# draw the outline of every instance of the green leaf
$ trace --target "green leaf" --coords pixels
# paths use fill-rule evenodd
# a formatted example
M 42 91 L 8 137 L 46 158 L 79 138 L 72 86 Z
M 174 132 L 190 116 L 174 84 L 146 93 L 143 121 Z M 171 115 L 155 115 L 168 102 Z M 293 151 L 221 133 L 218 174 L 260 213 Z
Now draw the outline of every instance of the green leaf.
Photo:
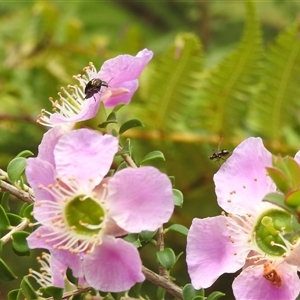
M 53 286 L 48 286 L 50 287 L 42 288 L 39 290 L 43 293 L 43 297 L 53 297 L 53 300 L 60 300 L 64 297 L 63 296 L 64 289 L 62 288 L 57 287 Z
M 145 163 L 152 162 L 150 161 L 155 160 L 159 159 L 165 161 L 165 158 L 162 152 L 160 151 L 153 151 L 149 153 L 141 160 L 140 165 L 145 165 Z
M 132 119 L 122 124 L 119 130 L 119 134 L 121 135 L 122 134 L 128 130 L 135 127 L 144 127 L 143 123 L 140 120 L 136 119 Z
M 282 171 L 276 168 L 270 167 L 266 167 L 268 174 L 275 183 L 277 187 L 281 192 L 285 193 L 289 191 L 292 188 L 288 178 L 287 177 Z
M 117 112 L 123 107 L 126 105 L 122 103 L 121 103 L 119 104 L 118 104 L 113 108 L 112 112 L 116 113 Z
M 272 192 L 274 193 L 270 193 L 264 196 L 263 201 L 266 201 L 274 204 L 292 213 L 294 213 L 293 212 L 290 207 L 288 207 L 285 203 L 285 195 L 284 195 L 280 193 Z
M 136 248 L 140 248 L 142 245 L 139 239 L 139 238 L 138 234 L 129 234 L 123 239 L 133 244 Z
M 188 232 L 188 228 L 180 224 L 174 224 L 170 226 L 166 229 L 164 230 L 169 231 L 169 230 L 174 231 L 180 233 L 186 236 L 187 236 Z
M 32 222 L 36 221 L 35 220 L 32 214 L 34 206 L 34 204 L 31 204 L 29 205 L 24 209 L 23 216 L 24 217 L 28 219 Z
M 285 201 L 286 205 L 290 207 L 300 207 L 300 190 L 295 190 L 297 191 L 293 191 L 286 194 Z
M 148 241 L 152 239 L 155 236 L 156 232 L 157 231 L 143 231 L 140 233 L 140 237 L 145 241 Z
M 25 276 L 22 280 L 20 285 L 22 293 L 26 298 L 31 300 L 40 299 L 35 291 L 35 290 L 30 283 L 28 279 L 28 276 Z
M 223 293 L 218 291 L 216 291 L 212 293 L 207 297 L 207 300 L 216 300 L 226 295 L 226 294 Z
M 8 211 L 10 210 L 9 203 L 10 194 L 6 192 L 5 191 L 2 195 L 1 200 L 1 204 L 4 209 Z
M 176 256 L 174 252 L 171 248 L 167 248 L 161 251 L 157 251 L 156 254 L 159 262 L 165 269 L 170 270 L 174 265 L 176 261 Z
M 26 239 L 29 235 L 29 233 L 24 231 L 19 231 L 12 234 L 12 247 L 13 247 L 15 251 L 23 253 L 23 252 L 27 252 L 30 250 L 27 243 Z
M 20 224 L 23 220 L 23 218 L 16 214 L 8 213 L 7 212 L 7 216 L 9 220 L 11 225 L 14 226 L 16 226 Z
M 107 128 L 105 127 L 109 124 L 115 123 L 116 124 L 118 123 L 117 118 L 115 112 L 111 112 L 108 116 L 106 121 L 98 125 L 99 128 Z
M 1 258 L 0 259 L 0 280 L 8 282 L 9 281 L 15 280 L 17 277 Z
M 26 158 L 30 156 L 34 156 L 34 152 L 33 154 L 32 152 L 28 150 L 25 150 L 21 152 L 16 156 L 18 157 L 22 157 Z
M 6 230 L 10 228 L 10 222 L 6 212 L 5 212 L 4 208 L 0 205 L 0 230 Z
M 173 189 L 174 204 L 177 206 L 182 207 L 183 201 L 184 201 L 183 196 L 183 194 L 181 193 L 182 192 L 176 189 Z
M 193 284 L 188 284 L 184 286 L 183 291 L 183 300 L 203 299 L 205 299 L 204 289 L 196 290 L 194 289 L 192 285 Z M 196 298 L 199 297 L 201 298 Z
M 15 158 L 8 164 L 7 171 L 9 178 L 12 182 L 17 182 L 20 178 L 22 174 L 23 174 L 26 167 L 26 159 L 23 157 L 18 157 L 16 158 Z
M 14 289 L 16 290 L 11 290 L 8 294 L 8 300 L 21 300 L 21 299 L 23 300 L 24 297 L 21 292 L 21 289 Z

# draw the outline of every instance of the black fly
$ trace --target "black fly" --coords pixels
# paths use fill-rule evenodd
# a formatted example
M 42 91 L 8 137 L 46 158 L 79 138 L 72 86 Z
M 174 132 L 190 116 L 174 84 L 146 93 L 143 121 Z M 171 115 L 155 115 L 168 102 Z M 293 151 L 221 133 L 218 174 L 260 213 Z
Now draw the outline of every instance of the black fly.
M 222 141 L 222 138 L 219 144 L 218 149 L 217 151 L 213 150 L 213 154 L 209 157 L 211 160 L 215 160 L 216 162 L 220 163 L 220 160 L 226 160 L 223 158 L 227 156 L 231 153 L 229 151 L 225 149 L 221 150 L 219 150 L 220 145 Z
M 86 95 L 85 98 L 86 99 L 90 98 L 91 97 L 95 94 L 100 92 L 102 86 L 107 87 L 108 87 L 108 83 L 105 81 L 101 80 L 97 78 L 92 78 L 87 84 L 84 91 Z

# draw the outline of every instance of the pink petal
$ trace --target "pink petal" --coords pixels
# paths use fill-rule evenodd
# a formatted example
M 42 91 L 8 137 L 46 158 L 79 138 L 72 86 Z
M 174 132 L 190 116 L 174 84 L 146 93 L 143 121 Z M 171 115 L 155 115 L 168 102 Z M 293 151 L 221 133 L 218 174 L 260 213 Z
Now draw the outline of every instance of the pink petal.
M 94 288 L 104 292 L 119 292 L 129 290 L 132 286 L 138 282 L 142 282 L 145 278 L 142 272 L 142 263 L 137 249 L 131 244 L 121 239 L 110 238 L 106 238 L 100 246 L 96 247 L 93 253 L 85 258 L 83 262 L 84 273 L 87 283 Z
M 41 185 L 47 187 L 47 186 L 56 182 L 55 177 L 56 177 L 56 173 L 53 166 L 49 163 L 38 158 L 27 158 L 27 166 L 25 171 L 26 177 L 30 185 L 34 191 L 36 200 L 48 199 L 50 200 L 55 198 L 49 192 L 45 190 L 40 188 Z
M 139 80 L 131 80 L 133 81 L 125 82 L 115 86 L 114 88 L 122 87 L 123 88 L 128 89 L 129 92 L 118 96 L 114 96 L 110 97 L 106 100 L 104 100 L 104 103 L 105 107 L 111 108 L 121 103 L 127 104 L 130 102 L 133 95 L 137 89 L 139 84 L 138 81 Z
M 97 76 L 99 79 L 107 81 L 111 87 L 115 87 L 121 83 L 137 79 L 146 66 L 153 56 L 153 52 L 146 49 L 144 49 L 135 56 L 130 55 L 126 54 L 124 55 L 120 55 L 112 59 L 106 61 L 102 66 Z
M 72 253 L 68 250 L 60 250 L 53 246 L 58 243 L 59 239 L 54 237 L 55 236 L 51 227 L 41 226 L 38 228 L 27 237 L 27 241 L 29 248 L 33 249 L 38 248 L 43 248 L 49 250 L 52 255 L 62 263 L 68 267 L 72 269 L 74 277 L 83 277 L 81 259 L 78 255 Z M 51 233 L 51 239 L 49 236 Z
M 65 287 L 65 283 L 64 280 L 66 276 L 66 274 L 67 266 L 62 263 L 58 260 L 52 255 L 50 257 L 50 263 L 52 278 L 52 282 L 53 286 L 62 287 L 62 288 Z
M 282 286 L 278 287 L 274 285 L 269 281 L 263 277 L 263 265 L 258 266 L 254 267 L 249 267 L 243 270 L 241 274 L 235 279 L 232 286 L 233 290 L 236 300 L 256 300 L 260 299 L 269 300 L 291 300 L 296 299 L 299 294 L 300 290 L 300 282 L 297 273 L 296 267 L 293 267 L 285 263 L 281 263 L 276 269 L 276 272 L 280 275 L 282 282 Z
M 261 139 L 252 137 L 247 139 L 237 146 L 230 157 L 221 167 L 219 171 L 215 174 L 214 179 L 219 205 L 228 212 L 242 215 L 250 211 L 256 203 L 260 203 L 265 195 L 270 192 L 276 191 L 275 185 L 267 174 L 266 167 L 272 165 L 272 155 L 264 146 Z
M 188 272 L 190 276 L 192 284 L 196 289 L 205 288 L 209 287 L 216 281 L 218 277 L 224 273 L 232 273 L 238 270 L 244 265 L 247 254 L 247 251 L 240 246 L 240 250 L 234 243 L 232 243 L 229 237 L 231 234 L 226 224 L 232 221 L 231 219 L 223 216 L 219 216 L 215 217 L 202 219 L 194 219 L 190 228 L 187 239 L 187 258 Z
M 75 131 L 69 132 L 60 139 L 54 151 L 57 173 L 64 178 L 76 178 L 82 187 L 93 185 L 93 186 L 97 185 L 108 172 L 114 156 L 118 149 L 118 140 L 114 137 L 110 135 L 102 135 L 95 131 L 83 128 Z
M 120 227 L 129 232 L 136 233 L 145 230 L 153 231 L 169 220 L 172 214 L 174 208 L 174 204 L 171 181 L 168 177 L 155 168 L 151 167 L 142 167 L 136 169 L 130 168 L 124 169 L 118 172 L 109 180 L 107 188 L 108 193 L 107 198 L 107 206 L 109 210 L 110 217 L 112 217 Z
M 99 107 L 100 103 L 101 102 L 96 100 L 98 100 L 100 95 L 99 94 L 95 94 L 95 98 L 93 97 L 90 98 L 85 100 L 85 105 L 80 112 L 72 117 L 65 117 L 64 115 L 57 113 L 55 113 L 50 116 L 50 120 L 51 124 L 56 125 L 67 123 L 71 123 L 70 127 L 71 126 L 75 125 L 72 123 L 74 123 L 87 120 L 92 118 L 97 114 Z
M 39 146 L 39 152 L 37 157 L 43 160 L 47 161 L 55 167 L 54 157 L 53 152 L 56 145 L 61 136 L 72 129 L 71 126 L 63 125 L 65 126 L 56 126 L 47 131 L 44 135 L 41 143 Z

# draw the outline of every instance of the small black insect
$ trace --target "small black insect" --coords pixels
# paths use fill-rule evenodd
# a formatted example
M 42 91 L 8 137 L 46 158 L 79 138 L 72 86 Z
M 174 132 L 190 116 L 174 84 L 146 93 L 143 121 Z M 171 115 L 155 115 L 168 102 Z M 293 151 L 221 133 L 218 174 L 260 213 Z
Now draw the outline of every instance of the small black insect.
M 213 154 L 209 157 L 211 160 L 214 160 L 220 164 L 220 160 L 226 160 L 223 158 L 230 154 L 231 153 L 227 150 L 226 149 L 220 150 L 220 145 L 223 139 L 221 139 L 218 146 L 218 150 L 217 151 L 213 150 Z
M 219 160 L 224 160 L 224 156 L 225 157 L 231 153 L 228 150 L 224 149 L 222 150 L 217 152 L 213 152 L 213 153 L 209 158 L 212 160 L 216 159 L 214 160 L 217 162 L 221 161 Z
M 97 78 L 92 78 L 87 84 L 84 91 L 86 95 L 85 98 L 86 99 L 90 98 L 91 97 L 95 94 L 100 92 L 102 86 L 108 87 L 108 83 L 105 81 L 101 80 Z

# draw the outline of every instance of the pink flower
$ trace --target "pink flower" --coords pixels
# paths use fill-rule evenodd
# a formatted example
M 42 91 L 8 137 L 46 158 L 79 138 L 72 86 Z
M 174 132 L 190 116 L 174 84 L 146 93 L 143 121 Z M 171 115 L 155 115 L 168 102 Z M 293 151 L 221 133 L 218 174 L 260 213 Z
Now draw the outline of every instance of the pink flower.
M 34 190 L 36 198 L 34 210 L 34 216 L 40 225 L 27 239 L 30 248 L 47 248 L 53 256 L 73 271 L 74 276 L 84 278 L 90 286 L 101 291 L 118 292 L 130 289 L 136 283 L 144 280 L 141 261 L 137 249 L 130 243 L 118 237 L 130 233 L 138 233 L 144 230 L 154 231 L 170 218 L 174 207 L 171 182 L 167 176 L 153 167 L 127 168 L 115 173 L 113 177 L 104 177 L 109 171 L 115 154 L 118 150 L 118 140 L 110 135 L 102 135 L 94 131 L 86 129 L 81 129 L 64 133 L 54 128 L 50 134 L 44 136 L 38 157 L 28 159 L 28 165 L 26 171 L 28 181 Z
M 188 271 L 195 289 L 210 287 L 222 273 L 233 273 L 242 268 L 244 269 L 233 282 L 233 292 L 237 300 L 278 299 L 295 299 L 300 291 L 300 283 L 297 273 L 300 267 L 300 250 L 298 236 L 293 234 L 293 216 L 275 205 L 262 201 L 266 193 L 276 192 L 276 187 L 268 176 L 265 168 L 272 165 L 272 155 L 264 147 L 260 138 L 249 138 L 240 144 L 233 152 L 231 156 L 221 167 L 214 177 L 218 204 L 229 214 L 203 219 L 194 219 L 189 232 L 187 242 L 187 257 Z
M 93 64 L 83 70 L 87 73 L 88 79 L 80 75 L 74 76 L 80 82 L 80 86 L 69 86 L 70 91 L 62 88 L 63 94 L 59 93 L 60 100 L 56 101 L 50 99 L 54 108 L 54 114 L 43 109 L 39 117 L 38 122 L 46 126 L 52 127 L 59 124 L 70 123 L 75 123 L 93 118 L 97 114 L 99 107 L 101 101 L 105 107 L 111 108 L 121 103 L 128 104 L 139 85 L 138 78 L 148 63 L 152 58 L 154 52 L 144 49 L 135 56 L 132 56 L 127 54 L 118 56 L 105 62 L 98 73 Z M 107 83 L 108 87 L 102 86 L 98 93 L 94 93 L 92 97 L 86 99 L 85 88 L 89 81 L 95 77 Z

